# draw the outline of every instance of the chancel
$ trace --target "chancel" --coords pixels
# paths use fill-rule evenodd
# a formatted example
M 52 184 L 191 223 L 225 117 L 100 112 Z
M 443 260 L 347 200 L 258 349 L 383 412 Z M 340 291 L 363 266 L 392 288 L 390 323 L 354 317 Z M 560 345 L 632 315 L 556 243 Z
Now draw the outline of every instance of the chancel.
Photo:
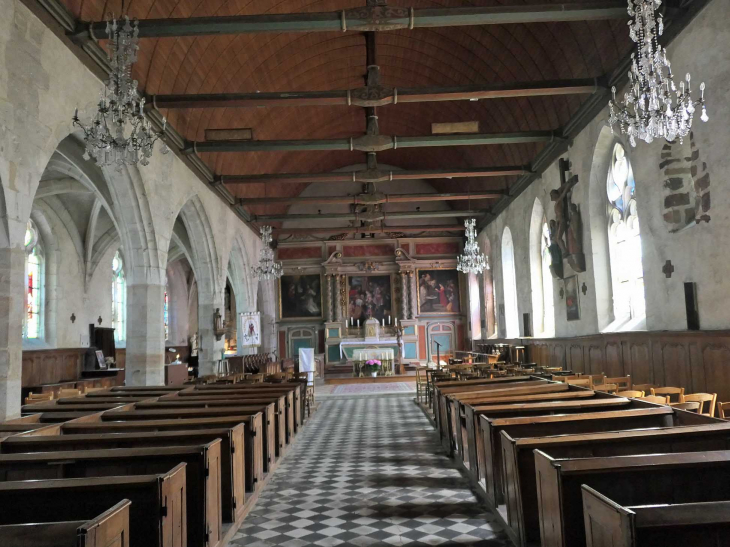
M 0 546 L 152 547 L 462 545 L 569 547 L 687 545 L 706 547 L 730 544 L 730 284 L 726 276 L 730 227 L 730 115 L 729 0 L 496 1 L 370 0 L 166 2 L 159 0 L 0 0 Z

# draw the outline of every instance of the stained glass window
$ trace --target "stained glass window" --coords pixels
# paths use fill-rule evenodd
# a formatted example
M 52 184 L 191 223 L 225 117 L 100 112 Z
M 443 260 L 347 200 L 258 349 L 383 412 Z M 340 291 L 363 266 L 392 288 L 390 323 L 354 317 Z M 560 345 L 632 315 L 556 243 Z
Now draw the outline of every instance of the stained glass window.
M 615 144 L 607 179 L 608 217 L 608 228 L 613 297 L 614 314 L 617 321 L 645 317 L 645 302 L 640 228 L 635 195 L 635 181 L 631 164 L 622 144 Z
M 118 250 L 112 261 L 112 271 L 113 275 L 112 286 L 112 325 L 115 330 L 115 340 L 122 341 L 126 339 L 126 284 L 123 266 L 123 260 Z
M 37 229 L 32 221 L 28 221 L 24 242 L 25 243 L 26 259 L 25 269 L 26 273 L 26 315 L 24 329 L 24 339 L 39 339 L 43 337 L 42 318 L 43 304 L 43 256 Z
M 169 340 L 169 290 L 166 284 L 164 296 L 163 310 L 164 324 L 165 340 Z

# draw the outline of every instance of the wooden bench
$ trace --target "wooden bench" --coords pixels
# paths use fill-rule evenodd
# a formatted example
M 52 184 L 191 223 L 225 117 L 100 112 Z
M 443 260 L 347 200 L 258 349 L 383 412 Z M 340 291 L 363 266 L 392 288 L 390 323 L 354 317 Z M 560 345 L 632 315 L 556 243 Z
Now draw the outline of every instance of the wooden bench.
M 584 485 L 582 489 L 583 508 L 587 547 L 611 546 L 616 547 L 646 547 L 680 545 L 696 547 L 711 547 L 726 546 L 730 537 L 730 501 L 699 502 L 630 506 L 625 507 L 615 502 L 592 488 Z
M 539 449 L 553 457 L 570 458 L 651 453 L 730 449 L 730 424 L 719 421 L 698 426 L 684 426 L 678 413 L 672 416 L 672 423 L 681 427 L 668 427 L 659 420 L 655 422 L 656 427 L 647 429 L 624 429 L 647 426 L 650 422 L 642 418 L 641 423 L 620 418 L 626 427 L 618 427 L 615 419 L 602 419 L 585 422 L 556 422 L 524 427 L 505 428 L 501 430 L 500 444 L 502 452 L 503 481 L 508 525 L 517 539 L 515 543 L 522 545 L 539 540 L 538 498 L 535 471 L 534 450 Z M 583 430 L 583 434 L 571 434 L 570 427 L 577 427 Z M 532 432 L 529 437 L 524 435 L 529 427 Z
M 217 439 L 221 439 L 221 503 L 223 519 L 229 522 L 236 522 L 243 514 L 246 487 L 244 425 L 240 424 L 226 428 L 178 431 L 154 431 L 110 434 L 101 423 L 94 433 L 75 435 L 61 435 L 61 426 L 52 426 L 43 430 L 38 430 L 39 435 L 29 436 L 20 435 L 6 438 L 0 444 L 0 453 L 8 454 L 124 448 L 146 448 L 156 446 L 198 446 L 207 444 Z
M 34 414 L 6 421 L 0 423 L 0 438 L 7 436 L 42 428 L 47 427 L 47 424 L 40 421 L 41 415 L 39 414 Z
M 188 546 L 216 547 L 222 539 L 222 528 L 220 482 L 220 439 L 203 446 L 71 451 L 23 454 L 0 454 L 0 481 L 5 481 L 157 474 L 167 472 L 181 463 L 186 463 L 186 495 Z
M 101 415 L 93 415 L 83 419 L 65 423 L 61 425 L 61 433 L 65 435 L 104 433 L 125 433 L 167 431 L 183 431 L 204 429 L 227 428 L 234 427 L 239 424 L 244 424 L 244 452 L 246 493 L 256 491 L 259 483 L 263 480 L 262 440 L 261 427 L 261 414 L 250 416 L 229 416 L 210 418 L 156 420 L 111 421 L 102 422 Z
M 146 409 L 140 410 L 127 408 L 106 412 L 101 415 L 102 421 L 139 421 L 196 418 L 259 416 L 259 421 L 262 425 L 251 432 L 251 436 L 261 435 L 261 441 L 257 446 L 261 451 L 264 472 L 268 472 L 275 461 L 275 444 L 276 446 L 274 404 L 264 405 L 203 408 L 174 408 Z
M 720 451 L 622 456 L 575 459 L 555 459 L 539 450 L 535 452 L 539 499 L 539 511 L 541 542 L 543 547 L 581 547 L 586 544 L 581 488 L 584 484 L 625 505 L 641 505 L 661 503 L 682 503 L 700 501 L 726 501 L 730 490 L 730 451 Z
M 21 411 L 23 415 L 39 413 L 43 414 L 54 413 L 84 412 L 89 413 L 94 413 L 113 409 L 125 406 L 129 403 L 122 402 L 87 404 L 58 404 L 54 401 L 21 406 Z
M 186 464 L 182 463 L 165 473 L 157 475 L 24 481 L 0 483 L 0 525 L 30 523 L 46 523 L 92 519 L 123 499 L 130 500 L 129 517 L 130 544 L 135 545 L 148 545 L 152 547 L 183 547 L 186 543 L 183 534 L 186 528 L 185 471 Z
M 0 545 L 11 547 L 58 547 L 62 546 L 75 547 L 130 547 L 129 533 L 130 519 L 129 511 L 130 507 L 129 499 L 121 501 L 91 520 L 8 525 L 0 525 Z

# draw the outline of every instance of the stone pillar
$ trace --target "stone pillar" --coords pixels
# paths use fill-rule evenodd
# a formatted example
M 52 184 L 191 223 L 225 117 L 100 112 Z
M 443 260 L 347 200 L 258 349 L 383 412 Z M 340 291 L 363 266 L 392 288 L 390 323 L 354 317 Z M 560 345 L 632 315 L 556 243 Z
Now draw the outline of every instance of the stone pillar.
M 165 380 L 164 364 L 165 339 L 163 314 L 165 286 L 154 284 L 128 284 L 127 289 L 127 330 L 125 374 L 126 385 L 144 386 L 149 385 L 163 385 Z
M 335 309 L 336 321 L 341 322 L 343 319 L 343 312 L 342 305 L 341 290 L 342 276 L 339 274 L 334 274 L 334 279 Z
M 333 288 L 332 290 L 333 275 L 328 273 L 329 274 L 325 274 L 325 279 L 326 289 L 325 293 L 326 297 L 326 313 L 327 321 L 332 322 L 333 320 Z
M 6 248 L 0 250 L 0 421 L 20 417 L 21 397 L 22 351 L 22 331 L 24 307 L 25 254 L 23 250 Z
M 216 374 L 218 362 L 222 357 L 223 352 L 225 348 L 223 335 L 218 341 L 215 335 L 214 320 L 216 309 L 219 309 L 221 314 L 223 314 L 224 306 L 224 300 L 222 295 L 218 298 L 205 297 L 202 293 L 199 297 L 198 314 L 199 356 L 198 375 L 202 376 Z
M 401 315 L 401 319 L 408 319 L 409 317 L 408 313 L 409 307 L 409 296 L 408 277 L 406 272 L 400 272 L 399 275 L 401 279 L 402 304 Z
M 414 319 L 417 313 L 418 307 L 418 300 L 419 296 L 418 294 L 417 279 L 415 273 L 409 270 L 408 275 L 411 294 L 409 310 L 409 319 Z

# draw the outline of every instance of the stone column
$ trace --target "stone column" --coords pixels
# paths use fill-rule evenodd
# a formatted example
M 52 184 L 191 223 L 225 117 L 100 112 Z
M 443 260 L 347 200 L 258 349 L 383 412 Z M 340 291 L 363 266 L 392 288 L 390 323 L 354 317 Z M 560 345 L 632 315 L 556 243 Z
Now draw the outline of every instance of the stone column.
M 165 380 L 164 364 L 165 339 L 163 314 L 165 286 L 156 284 L 127 284 L 127 330 L 125 376 L 126 385 L 144 386 L 149 385 L 163 385 Z
M 409 298 L 408 277 L 406 272 L 399 272 L 401 280 L 402 304 L 401 319 L 408 319 L 409 317 L 408 313 L 409 307 Z
M 216 374 L 218 361 L 221 359 L 225 347 L 223 335 L 218 341 L 215 336 L 214 319 L 216 309 L 220 310 L 222 316 L 224 308 L 224 301 L 223 296 L 211 298 L 200 294 L 198 308 L 199 360 L 198 376 L 202 376 Z
M 343 312 L 342 305 L 341 290 L 342 276 L 339 274 L 334 274 L 334 283 L 335 305 L 335 309 L 336 321 L 341 322 L 343 319 Z
M 417 279 L 414 271 L 409 271 L 408 273 L 410 289 L 411 289 L 411 294 L 409 310 L 409 318 L 414 320 L 417 313 L 418 307 L 418 294 Z
M 328 323 L 333 321 L 333 291 L 332 287 L 333 275 L 329 273 L 325 275 L 326 293 L 325 291 L 326 299 L 326 315 Z
M 25 252 L 20 249 L 0 248 L 0 421 L 20 417 L 21 397 L 22 350 L 22 331 L 24 307 Z

